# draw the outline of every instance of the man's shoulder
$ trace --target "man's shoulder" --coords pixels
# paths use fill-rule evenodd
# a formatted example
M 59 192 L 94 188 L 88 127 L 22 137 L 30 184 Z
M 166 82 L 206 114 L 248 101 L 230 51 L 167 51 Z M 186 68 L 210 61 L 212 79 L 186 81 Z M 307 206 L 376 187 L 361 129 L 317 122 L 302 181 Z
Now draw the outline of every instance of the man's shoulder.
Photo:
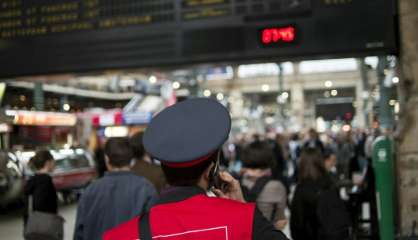
M 125 175 L 124 177 L 112 178 L 105 177 L 98 179 L 93 182 L 86 188 L 85 193 L 94 192 L 97 190 L 102 190 L 103 188 L 107 188 L 112 184 L 119 184 L 123 183 L 129 184 L 130 187 L 135 188 L 149 188 L 154 189 L 153 185 L 145 178 L 143 177 L 130 172 L 130 173 Z
M 253 203 L 244 203 L 237 201 L 223 198 L 206 196 L 199 196 L 206 200 L 206 205 L 209 206 L 213 206 L 217 208 L 218 210 L 228 212 L 233 212 L 239 210 L 246 210 L 252 212 L 255 208 L 255 204 Z M 196 201 L 197 203 L 200 201 Z
M 139 238 L 139 234 L 138 230 L 139 226 L 138 224 L 139 220 L 139 216 L 134 218 L 121 224 L 116 227 L 105 232 L 103 236 L 103 240 L 136 240 Z
M 161 166 L 156 165 L 148 162 L 142 161 L 137 161 L 135 165 L 133 166 L 132 170 L 136 173 L 140 175 L 141 175 L 146 172 L 146 173 L 151 174 L 162 173 L 162 169 Z
M 141 187 L 146 187 L 153 188 L 154 190 L 154 185 L 145 177 L 134 173 L 130 176 L 132 184 L 136 184 L 136 186 Z

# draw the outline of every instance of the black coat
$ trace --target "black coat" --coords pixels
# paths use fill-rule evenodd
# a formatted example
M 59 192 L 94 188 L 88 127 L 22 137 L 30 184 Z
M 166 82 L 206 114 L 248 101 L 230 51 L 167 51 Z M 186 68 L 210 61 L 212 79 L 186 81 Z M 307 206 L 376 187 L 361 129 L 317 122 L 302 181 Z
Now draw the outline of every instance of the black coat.
M 319 224 L 317 216 L 317 204 L 318 192 L 325 190 L 331 189 L 334 185 L 331 177 L 327 175 L 324 177 L 315 181 L 306 181 L 298 184 L 295 191 L 291 206 L 291 212 L 290 227 L 292 239 L 297 240 L 317 240 L 319 237 Z
M 29 197 L 31 194 L 33 201 L 33 210 L 55 214 L 57 213 L 58 205 L 57 197 L 57 193 L 52 181 L 52 179 L 49 175 L 45 174 L 36 174 L 28 180 L 24 188 L 25 200 L 24 222 L 26 223 L 28 215 L 28 205 Z

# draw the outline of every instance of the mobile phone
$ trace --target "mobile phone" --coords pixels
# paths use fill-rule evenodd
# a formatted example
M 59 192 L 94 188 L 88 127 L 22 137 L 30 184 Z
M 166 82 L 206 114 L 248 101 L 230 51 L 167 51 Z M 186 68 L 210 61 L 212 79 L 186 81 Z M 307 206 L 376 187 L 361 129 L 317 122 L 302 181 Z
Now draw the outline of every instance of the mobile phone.
M 225 182 L 221 179 L 219 175 L 220 171 L 219 160 L 220 152 L 218 152 L 218 157 L 213 168 L 211 169 L 209 183 L 209 188 L 211 188 L 213 187 L 225 192 L 228 190 L 229 186 L 229 184 Z

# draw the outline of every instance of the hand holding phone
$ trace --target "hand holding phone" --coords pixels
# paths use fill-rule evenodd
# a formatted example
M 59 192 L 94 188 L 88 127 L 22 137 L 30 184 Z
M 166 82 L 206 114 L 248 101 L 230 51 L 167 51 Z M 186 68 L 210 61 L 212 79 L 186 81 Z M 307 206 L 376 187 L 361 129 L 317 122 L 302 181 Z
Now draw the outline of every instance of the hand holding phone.
M 216 189 L 218 189 L 222 191 L 223 192 L 229 192 L 229 183 L 222 180 L 221 176 L 220 178 L 220 174 L 219 171 L 215 177 L 214 175 L 214 182 L 213 187 Z
M 238 181 L 227 172 L 225 171 L 223 172 L 219 172 L 218 177 L 219 178 L 220 186 L 214 188 L 213 191 L 218 197 L 234 200 L 239 201 L 244 203 L 246 202 L 243 195 L 241 187 Z

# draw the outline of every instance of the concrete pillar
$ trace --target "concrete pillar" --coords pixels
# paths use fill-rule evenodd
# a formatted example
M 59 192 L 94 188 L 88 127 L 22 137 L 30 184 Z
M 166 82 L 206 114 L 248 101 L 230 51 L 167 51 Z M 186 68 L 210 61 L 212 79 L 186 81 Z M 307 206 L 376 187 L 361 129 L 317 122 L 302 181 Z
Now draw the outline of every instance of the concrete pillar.
M 355 90 L 356 94 L 355 101 L 356 111 L 355 115 L 356 115 L 355 119 L 356 121 L 357 127 L 361 128 L 365 128 L 366 126 L 366 117 L 364 112 L 365 104 L 364 100 L 363 99 L 363 94 L 364 90 L 363 85 L 361 81 L 357 81 L 356 84 Z
M 358 67 L 361 81 L 356 81 L 356 101 L 355 99 L 356 107 L 356 118 L 357 126 L 361 128 L 366 128 L 367 126 L 367 116 L 365 108 L 366 108 L 366 102 L 364 98 L 364 94 L 368 89 L 368 84 L 367 68 L 364 62 L 364 59 L 358 59 L 357 62 Z
M 418 106 L 418 33 L 417 29 L 418 23 L 418 0 L 399 0 L 400 22 L 401 52 L 400 56 L 401 70 L 401 74 L 400 91 L 403 95 L 401 105 L 401 110 L 399 122 L 399 131 L 397 135 L 398 145 L 397 179 L 398 181 L 398 220 L 400 227 L 400 234 L 405 235 L 410 234 L 414 220 L 418 222 Z
M 43 84 L 40 82 L 35 82 L 33 94 L 33 98 L 34 106 L 36 110 L 40 111 L 44 110 L 44 97 Z
M 294 72 L 294 79 L 295 80 L 290 83 L 291 95 L 291 116 L 294 120 L 294 124 L 293 128 L 299 129 L 304 127 L 304 86 L 303 82 L 299 76 L 299 64 L 298 62 L 293 64 Z
M 230 110 L 232 118 L 238 118 L 243 117 L 244 103 L 243 96 L 240 90 L 233 90 L 229 93 L 230 97 Z
M 391 92 L 391 87 L 386 86 L 385 81 L 387 77 L 384 72 L 387 66 L 388 66 L 388 62 L 386 56 L 383 56 L 379 57 L 379 62 L 376 70 L 377 74 L 378 83 L 379 85 L 380 97 L 378 105 L 379 107 L 379 119 L 380 125 L 382 129 L 389 129 L 389 130 L 393 129 L 393 124 L 394 118 L 392 108 L 389 104 Z
M 238 65 L 233 65 L 233 78 L 228 81 L 226 86 L 225 89 L 227 91 L 230 98 L 230 110 L 232 118 L 238 118 L 243 117 L 244 104 L 243 95 L 241 91 L 236 86 L 236 84 L 239 78 L 238 71 Z

